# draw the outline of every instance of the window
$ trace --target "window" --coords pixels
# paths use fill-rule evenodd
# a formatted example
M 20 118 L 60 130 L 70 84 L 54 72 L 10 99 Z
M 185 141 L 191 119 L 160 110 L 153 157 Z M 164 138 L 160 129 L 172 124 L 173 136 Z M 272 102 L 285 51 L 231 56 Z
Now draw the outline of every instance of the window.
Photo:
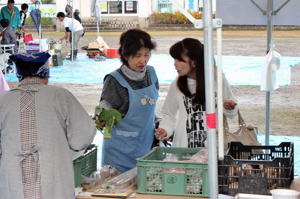
M 122 1 L 110 1 L 109 4 L 109 13 L 112 14 L 122 14 Z
M 135 13 L 136 15 L 137 11 L 137 2 L 135 1 L 127 1 L 123 2 L 125 3 L 125 13 Z
M 112 14 L 110 15 L 119 14 L 117 15 L 124 14 L 136 14 L 138 13 L 137 9 L 138 5 L 138 1 L 136 0 L 129 1 L 125 0 L 113 1 L 107 1 L 99 0 L 102 14 Z

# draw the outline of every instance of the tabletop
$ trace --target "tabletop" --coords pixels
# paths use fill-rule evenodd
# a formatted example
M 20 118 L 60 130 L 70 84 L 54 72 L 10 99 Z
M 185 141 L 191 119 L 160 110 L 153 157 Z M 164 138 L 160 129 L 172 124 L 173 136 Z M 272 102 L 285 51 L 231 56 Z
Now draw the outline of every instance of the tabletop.
M 194 197 L 184 196 L 180 196 L 164 195 L 160 195 L 142 194 L 136 193 L 136 190 L 134 193 L 136 194 L 134 198 L 137 199 L 191 199 Z M 291 185 L 290 189 L 295 190 L 300 190 L 300 178 L 299 178 L 295 176 L 295 178 Z M 76 199 L 94 199 L 99 198 L 99 197 L 87 196 L 77 196 Z M 98 187 L 91 189 L 85 191 L 89 192 L 93 192 L 98 189 L 100 188 Z M 208 199 L 208 197 L 200 197 L 203 199 Z M 109 197 L 101 197 L 102 198 L 111 198 Z

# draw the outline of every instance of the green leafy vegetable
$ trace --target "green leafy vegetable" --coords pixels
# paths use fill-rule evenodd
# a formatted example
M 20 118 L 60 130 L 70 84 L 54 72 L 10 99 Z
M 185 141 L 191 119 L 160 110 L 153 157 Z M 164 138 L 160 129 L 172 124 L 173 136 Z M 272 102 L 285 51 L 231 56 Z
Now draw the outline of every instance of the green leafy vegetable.
M 104 135 L 104 139 L 109 139 L 111 138 L 111 134 L 110 133 L 113 127 L 113 125 L 118 125 L 122 118 L 120 113 L 117 110 L 113 109 L 105 109 L 98 105 L 95 109 L 95 114 L 93 118 L 93 120 L 94 120 L 98 130 Z M 104 128 L 98 124 L 97 119 L 97 115 L 99 121 L 106 121 L 105 128 Z M 104 134 L 103 132 L 104 129 Z

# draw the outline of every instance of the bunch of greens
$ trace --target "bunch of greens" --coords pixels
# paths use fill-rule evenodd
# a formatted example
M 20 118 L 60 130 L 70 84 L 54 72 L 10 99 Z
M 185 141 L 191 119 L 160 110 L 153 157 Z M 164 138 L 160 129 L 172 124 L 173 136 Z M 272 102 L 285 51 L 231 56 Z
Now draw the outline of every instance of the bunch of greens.
M 111 134 L 110 133 L 113 127 L 113 125 L 118 125 L 122 118 L 120 113 L 117 110 L 113 109 L 105 109 L 98 105 L 95 109 L 95 113 L 93 119 L 96 125 L 98 130 L 104 135 L 104 139 L 109 139 L 111 138 Z M 97 121 L 97 116 L 99 121 L 106 121 L 105 128 L 99 125 Z M 103 132 L 104 129 L 104 134 Z

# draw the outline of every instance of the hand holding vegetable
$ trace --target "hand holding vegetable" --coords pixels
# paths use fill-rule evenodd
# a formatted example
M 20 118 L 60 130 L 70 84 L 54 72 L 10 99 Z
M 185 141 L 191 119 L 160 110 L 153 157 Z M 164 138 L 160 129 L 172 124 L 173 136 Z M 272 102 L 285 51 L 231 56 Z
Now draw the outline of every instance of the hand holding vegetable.
M 95 109 L 95 114 L 93 118 L 93 120 L 94 120 L 98 130 L 104 135 L 104 139 L 109 139 L 111 138 L 111 134 L 110 133 L 112 129 L 113 125 L 118 125 L 122 118 L 120 113 L 117 110 L 113 109 L 105 109 L 98 105 Z M 104 128 L 104 132 L 103 134 L 103 130 Z

